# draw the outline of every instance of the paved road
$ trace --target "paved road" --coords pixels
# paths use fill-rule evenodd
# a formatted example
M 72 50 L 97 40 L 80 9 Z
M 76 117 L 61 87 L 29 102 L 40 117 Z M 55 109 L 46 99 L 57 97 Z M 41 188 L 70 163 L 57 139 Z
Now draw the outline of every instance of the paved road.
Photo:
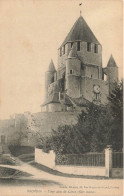
M 42 184 L 42 187 L 46 185 L 47 187 L 51 187 L 52 185 L 52 188 L 46 189 L 41 189 L 43 190 L 41 191 L 46 190 L 48 195 L 49 192 L 49 195 L 61 195 L 62 196 L 62 193 L 57 193 L 55 194 L 55 192 L 52 193 L 55 189 L 59 191 L 66 191 L 70 196 L 72 195 L 76 195 L 85 196 L 85 194 L 88 196 L 93 196 L 91 195 L 100 196 L 107 196 L 105 195 L 114 196 L 122 196 L 122 180 L 120 179 L 90 179 L 76 178 L 72 178 L 60 176 L 56 176 L 52 174 L 42 171 L 26 163 L 21 162 L 21 164 L 17 166 L 1 165 L 0 166 L 3 167 L 18 169 L 18 170 L 29 173 L 34 175 L 27 179 L 33 180 L 34 184 L 32 185 L 27 183 L 23 188 L 26 192 L 27 194 L 30 193 L 30 190 L 35 187 L 36 189 L 36 186 L 41 188 L 41 184 Z M 41 192 L 37 192 L 37 196 L 38 194 L 42 195 Z M 29 192 L 27 192 L 27 187 L 29 188 Z M 45 182 L 44 185 L 41 183 L 40 182 Z M 3 186 L 1 190 L 5 188 Z M 46 194 L 46 192 L 42 192 L 42 193 Z M 19 191 L 18 195 L 21 194 Z M 14 189 L 15 190 L 16 190 L 15 186 Z M 19 190 L 18 188 L 17 191 Z M 38 182 L 39 179 L 39 183 Z

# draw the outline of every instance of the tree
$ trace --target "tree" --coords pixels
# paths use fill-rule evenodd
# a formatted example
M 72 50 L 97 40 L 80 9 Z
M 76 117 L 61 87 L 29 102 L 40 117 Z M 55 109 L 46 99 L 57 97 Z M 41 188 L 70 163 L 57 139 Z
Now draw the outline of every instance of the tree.
M 102 106 L 102 105 L 99 106 L 92 103 L 87 107 L 87 113 L 82 112 L 78 119 L 78 128 L 80 131 L 83 127 L 83 134 L 87 142 L 87 146 L 86 147 L 87 151 L 91 152 L 94 151 L 103 151 L 105 148 L 108 143 L 109 145 L 109 140 L 111 133 L 111 127 L 113 119 L 113 118 L 110 112 L 106 106 Z
M 112 92 L 108 98 L 109 102 L 109 107 L 111 111 L 112 117 L 113 115 L 113 120 L 111 128 L 111 133 L 110 142 L 114 150 L 121 150 L 123 147 L 123 82 L 121 79 L 121 82 L 119 84 L 115 83 L 115 87 L 112 91 Z
M 60 154 L 79 154 L 92 151 L 102 151 L 106 146 L 108 144 L 106 138 L 106 134 L 108 134 L 108 127 L 105 126 L 105 121 L 109 124 L 111 123 L 111 119 L 107 117 L 108 113 L 108 112 L 106 108 L 102 106 L 98 106 L 92 103 L 87 107 L 87 111 L 82 111 L 80 115 L 78 117 L 78 122 L 76 125 L 72 126 L 64 125 L 66 126 L 59 126 L 57 130 L 53 130 L 52 132 L 52 136 L 47 140 L 46 141 L 48 146 L 57 153 Z M 43 149 L 47 148 L 46 147 L 46 144 L 44 142 Z
M 119 84 L 117 83 L 114 84 L 114 88 L 111 93 L 109 97 L 108 96 L 109 104 L 111 111 L 112 115 L 120 120 L 124 119 L 123 118 L 123 82 L 121 79 L 121 82 Z

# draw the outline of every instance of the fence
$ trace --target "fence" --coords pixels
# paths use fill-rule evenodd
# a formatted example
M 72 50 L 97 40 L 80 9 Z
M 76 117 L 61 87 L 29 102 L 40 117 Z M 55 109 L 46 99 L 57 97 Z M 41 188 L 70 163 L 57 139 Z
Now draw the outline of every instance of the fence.
M 105 153 L 88 153 L 84 154 L 69 154 L 61 155 L 57 155 L 55 161 L 56 165 L 70 165 L 85 166 L 105 166 Z
M 94 176 L 99 176 L 123 178 L 123 152 L 113 152 L 111 148 L 109 148 L 109 147 L 105 149 L 105 153 L 94 153 L 78 154 L 80 155 L 74 154 L 57 155 L 52 151 L 51 151 L 48 153 L 43 152 L 42 149 L 35 149 L 35 162 L 36 162 L 45 166 L 53 169 L 63 173 L 78 175 L 84 175 L 89 176 L 87 175 Z
M 112 168 L 123 168 L 123 152 L 113 152 L 112 155 Z

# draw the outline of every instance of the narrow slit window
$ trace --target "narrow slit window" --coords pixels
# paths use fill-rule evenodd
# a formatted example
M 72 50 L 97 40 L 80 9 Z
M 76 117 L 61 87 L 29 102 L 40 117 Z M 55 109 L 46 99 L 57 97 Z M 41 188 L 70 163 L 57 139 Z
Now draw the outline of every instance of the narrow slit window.
M 70 70 L 70 74 L 74 73 L 72 72 L 74 71 Z
M 96 96 L 96 100 L 99 100 L 99 94 L 94 95 Z
M 87 43 L 87 51 L 90 52 L 91 50 L 91 43 Z
M 98 45 L 96 43 L 94 46 L 94 52 L 97 53 L 98 53 Z
M 71 49 L 73 45 L 73 42 L 71 42 Z
M 80 41 L 78 41 L 77 44 L 77 51 L 80 51 Z
M 65 54 L 65 44 L 63 47 L 63 54 Z

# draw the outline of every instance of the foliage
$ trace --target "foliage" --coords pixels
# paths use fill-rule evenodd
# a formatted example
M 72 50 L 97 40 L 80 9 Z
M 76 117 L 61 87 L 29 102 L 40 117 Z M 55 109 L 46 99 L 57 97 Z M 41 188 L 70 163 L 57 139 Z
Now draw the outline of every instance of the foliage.
M 115 87 L 112 91 L 112 92 L 109 97 L 108 96 L 110 110 L 113 117 L 113 120 L 111 128 L 111 135 L 110 142 L 113 147 L 113 149 L 117 150 L 121 150 L 123 147 L 123 82 L 122 80 L 119 84 L 115 83 Z
M 36 147 L 43 149 L 43 151 L 47 153 L 51 150 L 51 146 L 50 145 L 51 141 L 50 137 L 42 137 L 41 135 L 40 140 L 38 138 L 37 142 L 38 140 Z
M 119 84 L 115 83 L 114 86 L 115 86 L 110 95 L 108 98 L 110 107 L 111 108 L 111 112 L 113 116 L 120 120 L 122 120 L 123 116 L 123 82 L 122 80 Z
M 48 139 L 48 137 L 42 144 L 42 148 L 46 150 L 52 149 L 53 150 L 58 154 L 80 154 L 82 153 L 95 151 L 99 152 L 103 151 L 106 147 L 108 145 L 112 145 L 112 148 L 117 151 L 122 150 L 123 144 L 123 109 L 123 86 L 122 82 L 118 84 L 117 83 L 108 99 L 109 101 L 108 105 L 104 106 L 99 106 L 92 103 L 88 104 L 87 110 L 82 110 L 81 114 L 78 117 L 78 122 L 76 125 L 72 126 L 64 125 L 66 126 L 59 126 L 57 130 L 53 130 L 52 132 L 52 136 Z
M 108 126 L 105 126 L 105 123 L 109 125 L 111 123 L 111 119 L 107 117 L 109 116 L 107 109 L 101 106 L 98 106 L 93 104 L 89 104 L 89 107 L 87 108 L 87 112 L 84 111 L 79 115 L 77 124 L 73 126 L 66 126 L 68 125 L 58 127 L 57 131 L 53 130 L 52 134 L 53 133 L 49 143 L 50 143 L 51 149 L 53 149 L 56 153 L 63 154 L 79 154 L 92 151 L 101 151 L 105 148 L 108 143 L 108 134 L 109 134 L 108 130 Z

